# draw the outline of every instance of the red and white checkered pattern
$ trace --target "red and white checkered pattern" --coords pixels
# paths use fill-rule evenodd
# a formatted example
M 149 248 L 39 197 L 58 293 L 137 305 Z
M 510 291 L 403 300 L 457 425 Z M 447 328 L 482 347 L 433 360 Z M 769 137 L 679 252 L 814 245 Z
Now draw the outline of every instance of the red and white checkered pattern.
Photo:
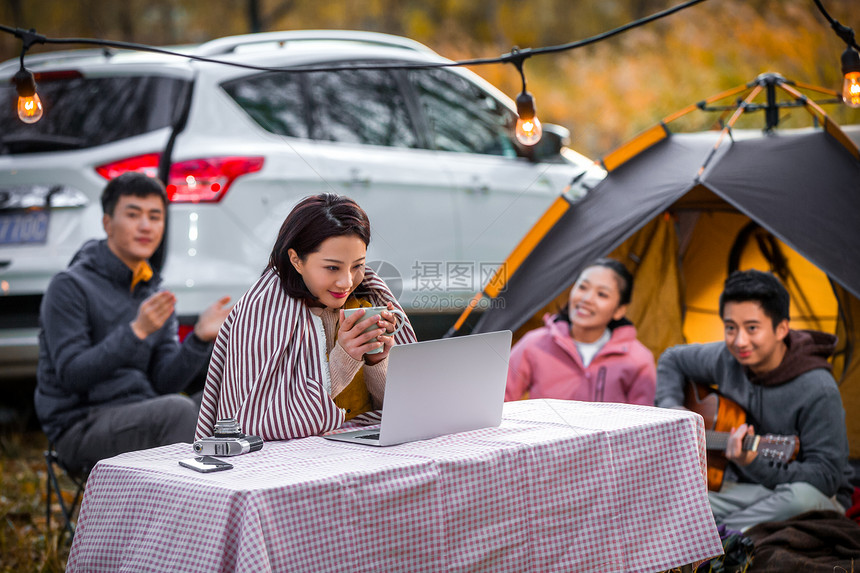
M 705 476 L 704 426 L 700 416 L 687 412 L 617 404 L 537 400 L 507 403 L 502 426 L 385 448 L 331 442 L 318 437 L 267 443 L 261 451 L 231 458 L 232 470 L 201 475 L 178 465 L 177 461 L 194 455 L 188 443 L 125 454 L 100 462 L 89 476 L 67 572 L 162 571 L 292 571 L 441 572 L 658 571 L 718 555 L 723 551 L 708 503 Z

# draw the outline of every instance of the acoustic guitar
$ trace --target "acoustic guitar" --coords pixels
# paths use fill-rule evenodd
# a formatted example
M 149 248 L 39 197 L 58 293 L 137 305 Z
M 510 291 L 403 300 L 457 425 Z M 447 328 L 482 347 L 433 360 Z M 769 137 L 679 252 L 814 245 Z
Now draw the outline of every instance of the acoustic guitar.
M 685 390 L 685 407 L 701 415 L 704 419 L 706 430 L 707 467 L 708 489 L 718 491 L 722 485 L 727 460 L 725 456 L 725 451 L 732 428 L 736 428 L 746 421 L 746 413 L 737 403 L 719 394 L 706 385 L 688 381 Z M 796 436 L 766 435 L 746 435 L 742 441 L 742 448 L 746 451 L 757 451 L 759 456 L 783 462 L 793 459 L 799 450 L 799 441 Z

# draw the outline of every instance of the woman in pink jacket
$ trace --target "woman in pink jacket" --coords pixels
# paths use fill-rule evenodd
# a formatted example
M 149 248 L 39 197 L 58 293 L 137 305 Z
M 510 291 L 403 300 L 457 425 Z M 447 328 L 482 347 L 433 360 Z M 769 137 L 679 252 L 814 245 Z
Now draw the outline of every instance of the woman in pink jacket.
M 624 265 L 616 260 L 604 258 L 591 263 L 583 270 L 570 292 L 568 306 L 555 316 L 546 315 L 545 326 L 527 333 L 513 348 L 510 358 L 505 400 L 521 399 L 527 394 L 531 398 L 548 398 L 653 405 L 656 385 L 655 363 L 652 353 L 636 339 L 636 328 L 624 316 L 631 298 L 633 278 Z

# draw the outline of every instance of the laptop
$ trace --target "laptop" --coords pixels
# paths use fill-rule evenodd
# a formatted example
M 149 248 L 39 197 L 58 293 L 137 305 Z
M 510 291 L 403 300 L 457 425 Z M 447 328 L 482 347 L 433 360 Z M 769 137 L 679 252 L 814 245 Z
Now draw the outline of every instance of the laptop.
M 387 446 L 471 430 L 498 426 L 501 421 L 512 336 L 511 330 L 395 345 L 389 353 L 384 404 L 381 423 L 378 428 L 353 430 L 322 436 L 326 439 L 377 446 Z

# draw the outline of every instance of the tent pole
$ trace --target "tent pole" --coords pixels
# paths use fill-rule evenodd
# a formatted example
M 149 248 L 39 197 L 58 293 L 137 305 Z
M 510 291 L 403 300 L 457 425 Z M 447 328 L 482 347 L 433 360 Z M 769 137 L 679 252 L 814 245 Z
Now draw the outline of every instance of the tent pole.
M 770 77 L 766 79 L 767 108 L 765 113 L 766 117 L 766 125 L 765 130 L 768 132 L 772 131 L 779 124 L 779 108 L 776 101 L 776 81 Z

